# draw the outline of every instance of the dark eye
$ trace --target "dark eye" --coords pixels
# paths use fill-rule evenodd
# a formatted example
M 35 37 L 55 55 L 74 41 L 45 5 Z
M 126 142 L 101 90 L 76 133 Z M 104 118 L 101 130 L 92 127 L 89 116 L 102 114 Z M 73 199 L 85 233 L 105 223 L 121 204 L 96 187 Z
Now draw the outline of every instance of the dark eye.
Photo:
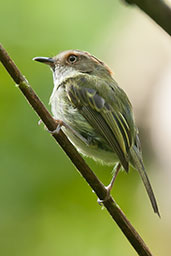
M 79 58 L 75 55 L 70 55 L 68 58 L 68 62 L 71 63 L 75 63 L 78 59 Z

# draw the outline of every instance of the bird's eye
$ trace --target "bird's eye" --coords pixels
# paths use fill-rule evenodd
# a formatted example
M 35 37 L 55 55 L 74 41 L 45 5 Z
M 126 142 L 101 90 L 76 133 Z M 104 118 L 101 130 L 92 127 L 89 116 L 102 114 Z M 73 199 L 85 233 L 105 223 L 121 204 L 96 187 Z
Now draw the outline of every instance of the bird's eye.
M 68 62 L 72 64 L 76 62 L 78 59 L 79 58 L 75 55 L 70 55 L 68 58 Z

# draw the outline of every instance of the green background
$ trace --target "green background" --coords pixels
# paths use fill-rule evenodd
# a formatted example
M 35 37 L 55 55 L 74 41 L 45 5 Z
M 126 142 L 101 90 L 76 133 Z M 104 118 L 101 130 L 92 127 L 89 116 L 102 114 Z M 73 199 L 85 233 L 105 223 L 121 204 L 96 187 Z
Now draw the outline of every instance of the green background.
M 133 249 L 106 211 L 102 209 L 96 202 L 97 198 L 66 156 L 42 125 L 38 126 L 39 119 L 16 87 L 4 68 L 0 64 L 0 254 L 4 256 L 16 256 L 79 255 L 100 256 L 104 255 L 131 256 L 136 255 Z M 107 62 L 108 60 L 105 56 L 105 47 L 103 43 L 110 28 L 110 33 L 116 35 L 111 39 L 113 45 L 117 45 L 121 30 L 125 28 L 133 12 L 122 1 L 100 0 L 75 1 L 53 0 L 46 1 L 38 0 L 22 1 L 16 0 L 1 1 L 0 30 L 0 40 L 34 89 L 49 109 L 48 101 L 53 87 L 51 71 L 45 66 L 31 60 L 36 56 L 53 56 L 65 49 L 79 49 L 88 51 Z M 155 255 L 169 255 L 169 246 L 167 240 L 170 233 L 170 219 L 159 219 L 153 212 L 139 176 L 135 171 L 131 171 L 128 175 L 123 172 L 119 174 L 112 193 L 115 199 Z M 107 185 L 111 178 L 111 168 L 99 165 L 90 160 L 86 159 L 99 178 Z M 160 206 L 162 200 L 161 189 L 158 190 L 159 182 L 153 173 L 154 169 L 149 167 L 155 162 L 150 158 L 145 157 L 145 161 L 151 171 L 149 172 Z M 145 145 L 144 151 L 151 151 Z M 120 52 L 120 59 L 124 57 Z M 142 140 L 146 138 L 142 136 Z

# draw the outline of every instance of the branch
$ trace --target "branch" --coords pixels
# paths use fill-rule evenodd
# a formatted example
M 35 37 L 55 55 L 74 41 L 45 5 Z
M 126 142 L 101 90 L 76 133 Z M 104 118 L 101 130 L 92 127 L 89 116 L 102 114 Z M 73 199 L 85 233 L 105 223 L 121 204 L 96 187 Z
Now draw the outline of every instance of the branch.
M 159 25 L 170 35 L 171 35 L 171 7 L 166 4 L 163 0 L 124 0 L 129 4 L 135 4 L 147 14 Z
M 55 121 L 28 83 L 27 81 L 15 64 L 9 56 L 5 49 L 0 44 L 0 59 L 2 63 L 19 88 L 27 99 L 30 104 L 34 110 L 44 123 L 49 130 L 52 131 L 56 128 L 56 123 Z M 83 159 L 72 144 L 70 142 L 63 132 L 60 130 L 59 134 L 52 135 L 57 142 L 58 142 L 70 159 L 80 173 L 91 187 L 98 197 L 99 199 L 103 200 L 107 194 L 107 191 L 105 187 L 96 176 Z M 109 213 L 120 228 L 129 241 L 140 256 L 152 256 L 152 255 L 148 248 L 140 236 L 134 228 L 130 223 L 124 214 L 116 203 L 111 196 L 108 200 L 103 203 Z

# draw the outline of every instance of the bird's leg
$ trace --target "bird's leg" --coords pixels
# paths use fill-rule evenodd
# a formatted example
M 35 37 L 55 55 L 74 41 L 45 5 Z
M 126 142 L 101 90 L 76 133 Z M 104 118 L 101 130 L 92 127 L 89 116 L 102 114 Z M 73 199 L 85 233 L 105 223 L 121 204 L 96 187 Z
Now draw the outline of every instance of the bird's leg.
M 106 187 L 106 188 L 109 192 L 109 194 L 112 189 L 116 178 L 118 174 L 121 167 L 121 165 L 119 162 L 113 169 L 113 176 L 111 181 L 109 185 L 107 186 Z
M 102 200 L 98 199 L 98 202 L 100 205 L 104 202 L 108 200 L 110 196 L 110 192 L 112 189 L 116 178 L 118 174 L 121 167 L 121 165 L 119 162 L 113 169 L 113 176 L 111 181 L 108 186 L 104 187 L 107 189 L 107 193 L 105 198 Z
M 79 133 L 70 126 L 63 121 L 61 120 L 55 120 L 57 124 L 57 126 L 55 130 L 51 131 L 49 131 L 52 135 L 57 134 L 59 133 L 63 125 L 66 129 L 67 129 L 74 135 L 87 145 L 88 145 L 91 143 Z

